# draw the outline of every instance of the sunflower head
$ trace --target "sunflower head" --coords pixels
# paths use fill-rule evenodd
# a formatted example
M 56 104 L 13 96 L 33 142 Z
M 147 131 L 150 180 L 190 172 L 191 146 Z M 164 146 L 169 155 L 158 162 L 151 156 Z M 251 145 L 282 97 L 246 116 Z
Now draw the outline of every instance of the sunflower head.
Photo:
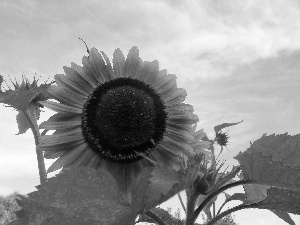
M 38 80 L 34 77 L 33 81 L 31 82 L 24 76 L 22 77 L 22 81 L 20 82 L 19 83 L 16 79 L 15 82 L 11 81 L 11 84 L 13 87 L 6 83 L 8 88 L 7 89 L 7 90 L 2 91 L 1 87 L 3 82 L 4 81 L 2 76 L 0 74 L 0 102 L 8 105 L 18 110 L 24 111 L 28 108 L 29 104 L 37 104 L 37 102 L 43 100 L 47 100 L 49 96 L 48 95 L 46 91 L 46 90 L 51 84 L 52 83 L 38 85 Z
M 217 133 L 216 132 L 216 137 L 215 139 L 218 145 L 219 145 L 223 148 L 224 145 L 226 147 L 228 143 L 229 136 L 227 132 L 223 133 L 220 131 Z
M 193 112 L 193 106 L 182 103 L 186 96 L 186 90 L 177 87 L 175 74 L 167 74 L 167 70 L 159 70 L 158 61 L 149 62 L 139 59 L 139 51 L 137 47 L 132 47 L 125 59 L 121 49 L 116 49 L 113 55 L 112 65 L 105 53 L 92 48 L 88 57 L 84 56 L 82 62 L 82 66 L 72 63 L 70 67 L 64 67 L 65 74 L 55 75 L 56 86 L 50 86 L 47 93 L 58 102 L 46 101 L 40 101 L 41 104 L 57 112 L 54 116 L 39 126 L 43 129 L 56 130 L 53 134 L 40 137 L 39 144 L 39 149 L 45 152 L 45 158 L 59 158 L 49 167 L 48 172 L 64 167 L 77 166 L 87 166 L 95 168 L 104 168 L 111 172 L 122 185 L 128 187 L 132 180 L 144 167 L 158 163 L 165 166 L 171 166 L 178 162 L 181 155 L 194 155 L 194 150 L 191 144 L 195 139 L 191 129 L 192 125 L 198 121 L 198 117 Z

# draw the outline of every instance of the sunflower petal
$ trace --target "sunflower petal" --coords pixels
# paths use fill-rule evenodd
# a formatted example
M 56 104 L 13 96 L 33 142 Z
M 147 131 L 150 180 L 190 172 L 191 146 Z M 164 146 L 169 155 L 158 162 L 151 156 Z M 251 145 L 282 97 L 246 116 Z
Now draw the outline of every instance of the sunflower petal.
M 198 122 L 199 120 L 197 115 L 193 114 L 186 114 L 184 115 L 168 115 L 168 123 L 173 124 L 193 124 Z
M 192 136 L 191 132 L 185 131 L 181 129 L 177 129 L 173 127 L 167 126 L 165 131 L 169 133 L 180 137 L 187 141 L 193 141 L 195 140 L 193 134 Z
M 74 135 L 78 133 L 82 133 L 82 128 L 80 127 L 74 127 L 76 128 L 62 129 L 57 130 L 50 136 L 58 137 L 56 136 L 61 136 L 59 137 Z M 46 136 L 45 134 L 44 136 Z
M 40 151 L 51 152 L 55 152 L 68 151 L 73 149 L 80 145 L 81 144 L 86 142 L 82 139 L 83 140 L 75 140 L 67 144 L 63 143 L 61 144 L 57 144 L 53 143 L 52 145 L 45 146 L 39 145 L 38 148 Z
M 92 92 L 94 88 L 93 87 L 93 86 L 88 83 L 90 82 L 88 82 L 75 70 L 69 67 L 65 66 L 63 68 L 66 75 L 69 79 L 70 80 L 76 84 L 76 86 L 83 90 L 88 94 Z
M 95 77 L 90 65 L 89 58 L 86 56 L 85 55 L 82 59 L 83 69 L 85 75 L 89 77 L 92 82 L 93 82 L 97 87 L 99 83 L 100 83 L 98 79 Z
M 167 110 L 168 114 L 180 114 L 193 113 L 194 111 L 194 110 L 193 106 L 189 105 L 190 104 L 181 103 L 179 104 L 166 107 L 166 112 Z
M 78 147 L 71 151 L 67 151 L 61 156 L 48 168 L 47 173 L 55 171 L 63 167 L 68 165 L 69 164 L 74 160 L 86 149 L 87 145 L 88 144 L 84 143 L 78 146 Z
M 90 76 L 90 74 L 85 72 L 84 68 L 72 62 L 71 64 L 71 68 L 79 73 L 81 77 L 87 81 L 93 88 L 96 88 L 97 87 L 97 83 L 95 79 Z
M 163 97 L 164 103 L 165 101 L 166 106 L 171 106 L 176 105 L 180 103 L 185 100 L 185 99 L 187 95 L 187 93 L 185 89 L 181 88 L 177 88 L 166 96 Z
M 114 78 L 113 68 L 112 67 L 109 59 L 106 54 L 102 51 L 101 52 L 101 53 L 105 61 L 106 67 L 107 70 L 110 75 L 111 80 L 113 78 Z
M 78 157 L 68 164 L 68 166 L 73 166 L 75 167 L 84 166 L 84 164 L 89 160 L 87 159 L 91 159 L 89 158 L 96 155 L 95 154 L 87 145 L 84 150 L 82 152 Z
M 62 74 L 57 74 L 54 76 L 55 82 L 56 80 L 57 85 L 63 88 L 70 90 L 75 93 L 82 98 L 86 99 L 89 93 L 88 93 L 84 91 L 79 87 L 78 88 L 77 84 L 73 82 L 75 81 L 70 80 L 66 75 Z
M 76 98 L 75 99 L 76 93 L 75 96 L 73 95 L 65 89 L 62 88 L 58 86 L 54 86 L 52 85 L 48 87 L 47 91 L 53 98 L 61 103 L 66 105 L 71 106 L 78 108 L 80 108 L 83 106 L 84 102 L 84 100 Z
M 82 133 L 75 133 L 77 134 L 70 135 L 66 135 L 62 136 L 58 135 L 45 135 L 40 137 L 39 139 L 39 143 L 38 145 L 39 147 L 53 145 L 53 143 L 58 144 L 68 144 L 69 142 L 73 142 L 77 140 L 83 140 L 83 138 Z
M 163 71 L 159 71 L 159 80 L 158 78 L 155 84 L 153 84 L 153 85 L 155 89 L 159 94 L 163 94 L 168 92 L 173 89 L 177 87 L 176 82 L 176 75 L 173 74 L 163 75 L 166 74 L 166 70 L 161 70 Z
M 186 153 L 185 154 L 189 153 L 187 154 L 193 154 L 193 150 L 190 144 L 182 142 L 179 142 L 175 140 L 167 135 L 165 136 L 164 137 L 164 141 L 167 142 L 171 149 L 172 148 L 177 149 L 177 151 L 182 152 Z
M 100 54 L 96 48 L 92 48 L 89 53 L 89 61 L 93 72 L 95 77 L 99 82 L 99 83 L 103 83 L 110 80 L 111 78 L 111 77 L 103 59 L 102 55 Z
M 130 49 L 125 62 L 124 76 L 126 77 L 135 78 L 140 64 L 139 53 L 139 49 L 135 46 Z
M 124 77 L 125 62 L 125 58 L 121 50 L 119 48 L 115 50 L 113 54 L 113 63 L 114 75 L 116 78 L 120 77 Z
M 47 151 L 45 152 L 44 153 L 44 157 L 47 159 L 54 159 L 59 157 L 64 154 L 64 151 L 56 151 L 58 152 L 52 151 Z
M 146 83 L 150 85 L 152 85 L 156 80 L 158 76 L 159 69 L 159 65 L 157 60 L 156 60 L 152 62 L 145 62 L 143 63 L 141 68 L 139 72 L 139 79 L 143 80 Z
M 80 114 L 82 113 L 82 109 L 81 108 L 69 106 L 62 104 L 50 101 L 40 101 L 39 103 L 48 108 L 52 110 L 60 113 L 69 114 Z
M 65 114 L 57 113 L 48 119 L 48 121 L 45 121 L 40 124 L 39 128 L 42 129 L 54 130 L 58 129 L 62 129 L 75 128 L 81 125 L 81 117 L 80 115 L 74 116 L 70 116 Z

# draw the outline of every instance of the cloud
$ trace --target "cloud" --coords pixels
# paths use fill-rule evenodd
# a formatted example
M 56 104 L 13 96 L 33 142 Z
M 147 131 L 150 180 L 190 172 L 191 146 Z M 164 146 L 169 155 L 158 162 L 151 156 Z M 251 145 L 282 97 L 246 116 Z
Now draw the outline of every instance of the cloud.
M 0 1 L 0 26 L 1 32 L 0 53 L 0 74 L 7 79 L 7 75 L 20 78 L 23 73 L 29 77 L 36 73 L 44 80 L 64 71 L 62 67 L 73 62 L 80 64 L 83 54 L 86 54 L 85 47 L 78 37 L 83 38 L 89 46 L 105 51 L 111 59 L 114 48 L 121 48 L 125 55 L 134 44 L 140 48 L 140 58 L 151 61 L 158 58 L 161 68 L 177 75 L 179 86 L 188 89 L 187 102 L 193 104 L 200 119 L 199 128 L 205 128 L 206 132 L 213 134 L 213 126 L 225 122 L 237 122 L 244 118 L 244 123 L 230 129 L 232 156 L 239 150 L 245 150 L 249 141 L 257 139 L 265 132 L 296 132 L 300 123 L 297 113 L 300 109 L 297 96 L 299 84 L 298 72 L 300 26 L 300 11 L 298 2 L 291 0 L 259 0 L 231 1 L 219 0 L 215 1 L 181 0 L 133 0 L 111 1 L 106 0 L 96 1 L 57 1 L 41 2 L 29 1 Z M 26 141 L 18 139 L 7 139 L 17 132 L 14 117 L 1 109 L 1 116 L 12 116 L 13 120 L 4 124 L 5 132 L 1 132 L 0 143 L 34 143 L 31 135 L 26 136 Z M 20 169 L 28 165 L 18 160 Z M 28 145 L 25 149 L 34 152 L 33 147 Z M 28 153 L 18 151 L 19 158 Z M 32 173 L 36 173 L 38 169 L 32 167 Z M 0 151 L 3 152 L 4 145 L 2 145 Z M 32 160 L 36 160 L 33 152 Z M 7 170 L 17 170 L 11 167 Z
M 288 49 L 294 50 L 300 47 L 298 40 L 300 29 L 300 10 L 297 1 L 272 1 L 268 0 L 258 1 L 195 1 L 146 1 L 128 0 L 116 2 L 103 1 L 66 1 L 56 4 L 47 2 L 41 3 L 30 1 L 19 3 L 5 2 L 1 3 L 1 28 L 3 35 L 0 47 L 5 56 L 1 66 L 2 70 L 16 74 L 18 69 L 25 73 L 32 73 L 33 67 L 40 75 L 45 71 L 53 72 L 53 66 L 60 66 L 71 60 L 80 61 L 85 46 L 76 38 L 81 37 L 90 45 L 112 54 L 115 48 L 120 47 L 126 51 L 133 45 L 138 45 L 142 50 L 141 55 L 147 56 L 148 60 L 159 59 L 163 67 L 184 77 L 217 77 L 228 74 L 237 66 L 245 63 L 249 63 L 257 59 L 276 56 L 280 51 Z M 15 63 L 15 69 L 8 66 Z M 43 63 L 47 60 L 47 64 Z
M 243 123 L 229 129 L 230 138 L 231 144 L 228 146 L 231 152 L 227 157 L 235 156 L 238 152 L 246 150 L 249 146 L 249 141 L 253 141 L 259 138 L 265 133 L 271 134 L 276 133 L 278 134 L 288 132 L 293 135 L 299 133 L 300 127 L 300 120 L 298 113 L 300 110 L 299 95 L 300 80 L 299 76 L 300 68 L 299 61 L 300 55 L 300 51 L 296 51 L 292 53 L 282 53 L 276 57 L 257 60 L 249 64 L 238 67 L 233 72 L 226 76 L 221 77 L 215 80 L 200 78 L 195 79 L 189 86 L 188 101 L 194 105 L 195 112 L 199 117 L 199 128 L 204 128 L 211 138 L 213 135 L 213 126 L 226 122 L 237 122 L 244 119 Z

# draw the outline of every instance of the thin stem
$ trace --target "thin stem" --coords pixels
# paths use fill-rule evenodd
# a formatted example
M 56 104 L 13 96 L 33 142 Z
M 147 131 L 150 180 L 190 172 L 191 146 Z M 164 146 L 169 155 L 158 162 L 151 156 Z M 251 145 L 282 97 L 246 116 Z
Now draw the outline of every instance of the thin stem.
M 150 211 L 146 211 L 148 212 L 144 213 L 160 225 L 166 225 L 163 220 L 162 220 L 154 213 Z
M 208 222 L 206 225 L 212 225 L 216 223 L 217 221 L 223 217 L 224 217 L 236 211 L 238 211 L 242 209 L 252 208 L 256 208 L 257 203 L 253 203 L 253 204 L 246 205 L 242 204 L 227 210 L 228 211 L 225 211 L 221 213 Z
M 185 225 L 193 225 L 192 221 L 193 217 L 193 213 L 195 208 L 196 201 L 199 195 L 200 194 L 194 191 L 196 190 L 192 190 L 192 192 L 187 202 L 187 208 L 186 217 L 186 221 Z
M 46 129 L 41 133 L 41 136 L 43 136 L 50 130 Z
M 221 206 L 218 210 L 217 215 L 221 212 L 222 208 L 224 207 L 227 202 L 225 202 L 227 201 L 223 202 Z
M 240 181 L 234 182 L 227 185 L 221 187 L 221 188 L 209 195 L 207 197 L 198 207 L 194 212 L 192 216 L 191 222 L 193 222 L 190 224 L 193 224 L 205 206 L 207 204 L 216 196 L 223 192 L 224 191 L 228 189 L 239 185 L 253 183 L 252 181 L 246 180 L 242 180 Z
M 182 207 L 185 213 L 187 213 L 186 210 L 186 209 L 181 196 L 179 192 L 178 195 L 178 196 Z
M 30 110 L 30 107 L 28 110 L 24 111 L 22 111 L 25 116 L 34 136 L 36 148 L 36 152 L 37 156 L 38 165 L 40 180 L 41 184 L 44 184 L 47 179 L 47 175 L 45 167 L 43 152 L 38 150 L 37 146 L 38 144 L 38 139 L 40 135 L 39 129 L 37 123 L 34 113 L 34 110 Z

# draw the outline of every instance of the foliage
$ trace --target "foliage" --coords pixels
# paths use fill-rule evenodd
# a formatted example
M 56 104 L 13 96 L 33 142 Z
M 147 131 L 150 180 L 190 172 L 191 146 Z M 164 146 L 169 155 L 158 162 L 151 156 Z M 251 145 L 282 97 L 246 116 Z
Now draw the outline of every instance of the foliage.
M 205 214 L 207 219 L 206 224 L 235 225 L 236 223 L 230 214 L 241 209 L 254 208 L 269 210 L 288 224 L 295 224 L 288 213 L 300 214 L 300 134 L 292 136 L 287 134 L 274 135 L 264 135 L 259 139 L 253 142 L 247 150 L 239 153 L 236 157 L 240 165 L 228 170 L 223 168 L 223 163 L 216 162 L 214 145 L 226 146 L 230 135 L 222 133 L 222 129 L 231 126 L 237 125 L 243 121 L 235 123 L 224 123 L 214 127 L 215 137 L 210 140 L 202 130 L 196 132 L 190 147 L 197 146 L 197 153 L 186 156 L 181 156 L 175 167 L 169 167 L 159 164 L 154 164 L 144 168 L 134 180 L 131 186 L 132 196 L 129 200 L 120 189 L 119 182 L 107 170 L 82 167 L 70 167 L 54 177 L 47 179 L 42 156 L 37 150 L 41 184 L 37 186 L 37 190 L 25 196 L 14 194 L 10 196 L 0 198 L 0 211 L 1 224 L 22 225 L 80 224 L 133 225 L 138 217 L 138 222 L 154 222 L 161 225 L 169 224 L 186 225 L 194 225 L 201 212 Z M 37 122 L 40 112 L 40 106 L 39 101 L 48 99 L 47 90 L 51 84 L 43 84 L 38 86 L 36 81 L 29 83 L 27 79 L 20 84 L 13 83 L 15 90 L 0 91 L 0 102 L 10 105 L 20 112 L 17 117 L 19 134 L 23 134 L 30 128 L 34 135 L 37 145 L 39 139 L 46 131 L 41 134 Z M 173 216 L 168 210 L 160 209 L 158 205 L 183 191 L 187 192 L 187 201 L 181 203 L 185 213 L 184 217 L 178 210 Z M 225 190 L 243 184 L 244 193 L 227 194 Z M 223 211 L 224 206 L 229 202 L 235 200 L 239 200 L 241 204 L 227 210 Z M 220 194 L 225 194 L 225 201 L 218 210 L 215 203 Z M 0 76 L 0 88 L 3 80 Z M 201 153 L 203 145 L 206 149 Z M 206 153 L 210 157 L 203 157 Z
M 16 219 L 15 211 L 20 209 L 20 207 L 17 203 L 16 201 L 16 197 L 18 194 L 19 193 L 15 192 L 5 197 L 1 196 L 0 197 L 0 225 L 6 225 L 10 222 Z

